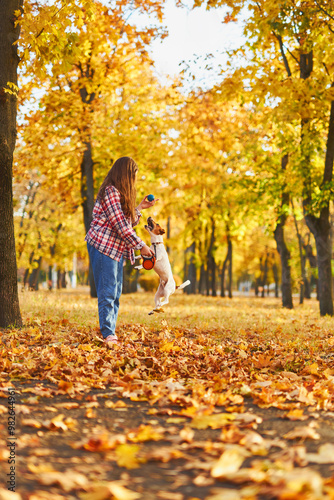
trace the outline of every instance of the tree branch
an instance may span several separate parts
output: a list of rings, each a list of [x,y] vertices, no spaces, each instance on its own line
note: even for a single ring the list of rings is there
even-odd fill
[[[282,36],[277,34],[273,31],[274,36],[276,37],[278,41],[280,46],[280,50],[282,55],[283,60],[286,71],[287,71],[288,77],[292,77],[292,73],[286,55],[284,51],[284,45],[282,40]]]

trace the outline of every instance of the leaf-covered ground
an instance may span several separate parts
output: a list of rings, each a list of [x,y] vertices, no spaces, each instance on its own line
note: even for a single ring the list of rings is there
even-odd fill
[[[22,293],[21,305],[25,327],[1,332],[0,363],[0,461],[0,499],[18,500],[69,499],[93,500],[116,499],[218,500],[261,499],[299,500],[334,499],[334,318],[320,318],[316,301],[309,301],[291,311],[281,309],[279,300],[245,298],[226,299],[175,294],[164,314],[146,315],[152,307],[153,293],[122,296],[118,330],[122,344],[109,351],[101,344],[97,320],[97,303],[84,291],[44,292]],[[15,453],[15,494],[6,489],[13,449]],[[11,417],[15,397],[15,421]]]

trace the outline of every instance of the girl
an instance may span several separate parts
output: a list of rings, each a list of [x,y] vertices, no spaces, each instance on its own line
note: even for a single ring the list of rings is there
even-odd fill
[[[102,335],[108,348],[112,348],[113,344],[118,343],[115,329],[119,306],[119,299],[122,291],[123,271],[123,258],[129,259],[134,265],[134,249],[140,250],[142,256],[153,256],[151,249],[138,237],[133,228],[138,223],[141,216],[140,210],[148,208],[154,205],[156,200],[149,202],[146,198],[135,208],[136,193],[135,184],[138,167],[132,158],[126,157],[120,157],[112,166],[101,186],[93,210],[93,219],[85,239],[87,245],[94,276],[98,298],[99,323]]]

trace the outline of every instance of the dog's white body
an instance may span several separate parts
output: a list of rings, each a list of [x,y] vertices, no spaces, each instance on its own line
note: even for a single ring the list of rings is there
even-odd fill
[[[148,314],[152,314],[159,311],[164,305],[168,304],[170,295],[175,292],[176,288],[181,289],[189,285],[190,281],[188,280],[178,287],[176,286],[169,260],[168,254],[163,243],[163,236],[161,235],[154,234],[148,226],[144,228],[149,232],[151,239],[151,247],[156,257],[156,261],[153,269],[160,276],[160,282],[155,297],[155,308]],[[141,269],[144,267],[140,265],[135,267],[137,269]]]

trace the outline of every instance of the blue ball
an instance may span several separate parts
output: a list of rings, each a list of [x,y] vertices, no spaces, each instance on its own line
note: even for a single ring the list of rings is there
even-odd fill
[[[155,198],[153,194],[149,194],[147,197],[147,200],[150,202],[154,200]]]

